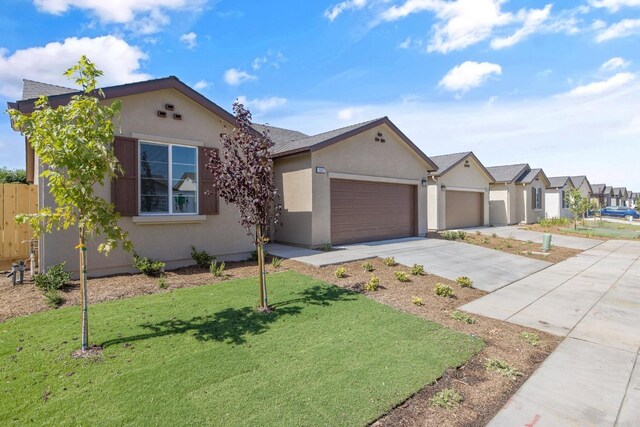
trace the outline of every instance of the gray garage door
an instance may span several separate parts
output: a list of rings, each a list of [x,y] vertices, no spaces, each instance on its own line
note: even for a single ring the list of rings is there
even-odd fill
[[[481,226],[484,224],[484,193],[478,192],[452,191],[448,190],[446,193],[446,228],[448,229]]]
[[[339,244],[415,236],[415,197],[416,187],[409,185],[331,179],[331,234],[332,244]]]

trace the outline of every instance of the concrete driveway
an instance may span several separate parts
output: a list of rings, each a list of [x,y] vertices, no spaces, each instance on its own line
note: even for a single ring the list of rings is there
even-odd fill
[[[495,292],[461,307],[462,310],[523,325],[567,337],[494,418],[490,425],[497,426],[532,425],[541,426],[572,425],[581,426],[640,426],[640,242],[610,240],[569,259],[525,278]]]
[[[481,227],[464,229],[464,231],[471,232],[479,232],[485,235],[490,235],[495,234],[500,237],[509,238],[522,241],[531,241],[542,244],[544,233],[534,231],[526,230],[517,226],[501,226],[497,227]],[[552,234],[552,245],[581,250],[586,250],[596,246],[603,242],[600,240],[591,239],[581,237],[569,236],[557,234]]]
[[[279,245],[270,245],[267,249],[270,254],[293,259],[317,266],[335,264],[375,257],[383,258],[393,256],[398,263],[408,266],[415,264],[423,264],[427,272],[453,280],[461,276],[469,276],[474,282],[474,287],[489,292],[493,291],[548,267],[553,264],[545,262],[464,243],[436,239],[416,238],[408,238],[350,245],[336,246],[334,251],[324,253]],[[294,251],[299,250],[299,257]]]

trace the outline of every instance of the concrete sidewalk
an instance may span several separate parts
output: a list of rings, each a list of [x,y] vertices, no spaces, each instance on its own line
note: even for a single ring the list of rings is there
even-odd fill
[[[415,238],[400,239],[336,246],[332,252],[321,252],[275,244],[267,246],[267,251],[273,255],[289,258],[315,266],[331,265],[375,257],[395,257],[396,262],[409,267],[415,264],[423,264],[427,272],[453,280],[461,276],[470,277],[474,282],[474,287],[490,292],[521,279],[533,273],[549,267],[550,263],[464,243],[437,239]]]
[[[540,272],[532,275],[460,308],[466,311],[500,319],[567,337],[554,352],[520,389],[489,424],[493,426],[531,425],[544,426],[566,425],[629,426],[640,425],[640,363],[638,359],[640,351],[640,242],[611,240]]]
[[[517,226],[501,226],[497,227],[477,227],[465,229],[462,231],[470,232],[474,232],[478,231],[482,234],[487,235],[495,234],[500,237],[511,238],[522,241],[530,241],[542,244],[544,233],[522,229]],[[556,234],[552,234],[552,245],[581,250],[586,250],[595,247],[603,241],[593,239]]]

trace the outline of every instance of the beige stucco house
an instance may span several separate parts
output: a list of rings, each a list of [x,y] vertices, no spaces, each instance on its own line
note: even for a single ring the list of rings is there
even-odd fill
[[[546,190],[545,201],[545,209],[546,217],[551,218],[572,218],[573,216],[571,212],[567,207],[565,199],[566,192],[572,188],[576,188],[569,176],[563,176],[559,177],[549,177],[549,184]]]
[[[545,192],[549,181],[542,169],[533,169],[527,164],[517,164],[488,167],[487,169],[496,181],[490,187],[490,225],[496,225],[529,224],[534,223],[545,216]]]
[[[191,245],[216,255],[221,259],[244,259],[254,248],[250,239],[238,222],[238,210],[233,206],[218,202],[218,197],[203,194],[211,187],[210,177],[203,166],[206,161],[205,149],[221,148],[219,134],[225,131],[223,125],[233,126],[233,116],[174,77],[104,88],[105,102],[121,99],[122,105],[121,119],[117,127],[115,151],[126,173],[112,185],[98,189],[98,194],[114,204],[121,215],[120,224],[128,233],[139,255],[166,262],[168,269],[194,263],[190,255]],[[66,268],[73,271],[77,266],[76,236],[73,231],[46,233],[41,238],[39,248],[40,269],[67,260]],[[96,245],[92,244],[89,249],[90,274],[95,276],[132,271],[131,254],[117,249],[107,257],[97,252]],[[34,99],[41,94],[53,94],[49,101],[55,106],[68,102],[73,90],[33,82],[25,81],[24,99],[8,105],[27,113],[33,110]],[[39,206],[50,206],[53,202],[43,178],[39,177],[41,169],[30,148],[27,144],[27,165],[29,179],[39,183]]]
[[[276,181],[283,205],[282,226],[275,231],[274,240],[278,242],[311,247],[402,237],[425,235],[427,231],[427,175],[436,169],[435,164],[387,118],[378,119],[311,136],[284,129],[267,127],[275,144],[274,151]]]
[[[624,187],[614,187],[613,190],[612,206],[627,206],[628,194],[627,189]]]
[[[571,180],[574,185],[580,192],[583,198],[590,199],[593,194],[593,189],[591,185],[586,176],[580,175],[582,176],[570,176]]]
[[[604,206],[615,206],[615,196],[614,192],[613,187],[609,186],[606,186],[604,192],[605,198],[605,202]]]
[[[608,200],[605,190],[611,187],[607,187],[606,184],[591,184],[592,191],[590,200],[594,203],[600,208],[608,205],[610,198],[610,194]]]
[[[489,189],[491,184],[495,182],[492,176],[472,152],[466,152],[429,157],[437,165],[438,170],[429,173],[428,192],[428,224],[430,230],[440,230],[478,226],[489,225]]]

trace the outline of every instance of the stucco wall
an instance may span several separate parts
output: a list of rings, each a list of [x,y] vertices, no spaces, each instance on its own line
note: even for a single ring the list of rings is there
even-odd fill
[[[573,216],[570,210],[566,208],[562,209],[562,193],[563,189],[547,189],[545,196],[545,207],[546,217],[551,218],[555,217],[559,217],[572,218]],[[565,186],[563,191],[567,192],[572,186]]]
[[[439,178],[430,178],[428,185],[427,194],[428,203],[427,201],[428,230],[435,231],[440,229],[441,217],[440,211],[442,210],[444,193],[440,188]]]
[[[525,185],[525,192],[524,196],[525,204],[525,217],[524,221],[529,224],[535,223],[540,219],[544,218],[545,214],[545,195],[546,191],[544,183],[540,180],[536,181],[535,180],[530,184]],[[533,209],[533,188],[538,188],[542,189],[541,204],[540,209]]]
[[[275,231],[275,241],[303,245],[309,245],[311,241],[312,223],[312,184],[311,153],[306,153],[299,155],[276,159],[275,164],[275,176],[276,182],[283,206],[282,215],[282,225]]]
[[[490,221],[489,196],[490,180],[482,170],[480,165],[472,158],[469,158],[469,167],[465,167],[463,162],[457,165],[441,176],[437,178],[437,185],[430,184],[428,201],[429,207],[429,215],[428,220],[430,229],[442,230],[447,229],[446,212],[446,191],[441,190],[439,186],[444,185],[447,190],[460,191],[480,192],[484,194],[484,225],[489,225]]]
[[[135,224],[131,217],[121,218],[120,225],[128,232],[136,250],[140,255],[165,261],[168,269],[191,264],[190,245],[223,259],[242,259],[253,249],[252,242],[238,222],[238,210],[220,201],[219,215],[207,215],[206,219],[193,217],[194,223],[159,224],[145,225]],[[145,139],[168,142],[174,139],[185,145],[196,145],[222,148],[218,137],[224,130],[221,119],[173,89],[168,89],[123,98],[119,135],[130,137],[143,134],[151,137]],[[41,263],[46,267],[66,260],[68,269],[77,271],[77,254],[74,248],[77,243],[77,235],[72,231],[50,233],[43,237]],[[91,243],[88,251],[90,274],[95,276],[132,271],[131,262],[132,255],[119,250],[106,257],[96,252],[97,244]],[[174,103],[176,113],[182,114],[183,118],[179,121],[171,118],[158,118],[155,111],[163,108],[166,103]],[[100,189],[96,193],[110,201],[110,184]],[[52,205],[52,198],[46,190],[42,192],[44,206]]]
[[[326,174],[312,173],[312,200],[313,209],[311,246],[318,246],[331,241],[330,212],[330,177],[348,178],[342,174],[349,175],[348,179],[361,180],[371,180],[416,185],[418,189],[417,203],[418,219],[418,235],[427,234],[427,188],[421,186],[420,182],[427,174],[427,165],[419,156],[386,125],[381,125],[337,143],[313,152],[311,156],[312,166],[311,170],[315,171],[318,166],[325,167]],[[377,132],[382,132],[385,143],[375,142]]]
[[[489,193],[490,207],[490,215],[489,219],[491,225],[507,225],[515,223],[515,196],[514,185],[501,183],[502,184],[491,184]]]
[[[525,187],[520,184],[516,184],[514,187],[515,201],[515,205],[511,208],[515,210],[515,223],[521,223],[525,222],[526,216],[526,210],[527,206],[524,205],[528,202],[525,198]]]

